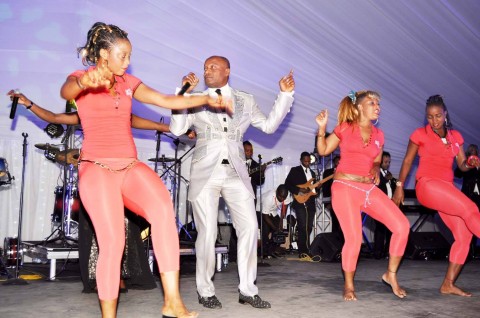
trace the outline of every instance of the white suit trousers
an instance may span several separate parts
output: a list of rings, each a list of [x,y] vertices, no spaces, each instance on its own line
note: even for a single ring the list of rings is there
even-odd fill
[[[217,237],[218,223],[218,208],[220,195],[224,198],[229,210],[233,225],[238,238],[237,251],[237,260],[240,283],[238,287],[241,293],[246,296],[253,296],[258,294],[258,289],[255,283],[257,272],[257,246],[258,230],[257,219],[254,204],[254,199],[245,186],[233,167],[227,164],[219,164],[198,196],[196,200],[191,202],[193,209],[194,219],[198,234],[196,241],[196,281],[198,294],[203,297],[209,297],[215,295],[215,289],[212,279],[215,272],[215,245]]]

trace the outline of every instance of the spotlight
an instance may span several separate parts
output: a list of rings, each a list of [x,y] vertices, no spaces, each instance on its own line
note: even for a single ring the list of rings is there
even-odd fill
[[[65,131],[62,125],[58,124],[48,124],[45,128],[44,130],[50,138],[57,138],[61,136],[64,132]]]

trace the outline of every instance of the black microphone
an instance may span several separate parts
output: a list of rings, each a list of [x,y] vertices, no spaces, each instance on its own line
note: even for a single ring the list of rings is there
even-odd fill
[[[177,95],[184,95],[185,92],[190,88],[191,84],[188,82],[186,82],[182,87],[178,93]]]
[[[19,98],[20,97],[13,97],[11,110],[10,115],[10,119],[14,119],[15,117],[16,110]],[[14,91],[15,94],[19,94],[20,92],[17,90]]]

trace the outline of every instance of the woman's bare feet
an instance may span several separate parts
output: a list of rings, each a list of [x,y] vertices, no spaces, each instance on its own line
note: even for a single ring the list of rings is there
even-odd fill
[[[397,279],[397,277],[395,272],[387,271],[382,276],[382,281],[386,284],[391,287],[392,291],[397,297],[402,298],[406,297],[407,293],[404,289],[399,286]]]
[[[185,318],[194,318],[198,317],[198,313],[196,312],[189,312],[181,300],[179,301],[173,301],[166,303],[165,304],[162,309],[162,314],[166,316],[172,317]]]
[[[440,292],[441,294],[445,294],[456,295],[466,297],[470,297],[473,295],[472,294],[461,289],[456,286],[455,286],[453,282],[447,279],[445,279],[441,287],[440,288]]]
[[[343,296],[344,300],[347,301],[355,301],[357,300],[354,289],[344,289]]]

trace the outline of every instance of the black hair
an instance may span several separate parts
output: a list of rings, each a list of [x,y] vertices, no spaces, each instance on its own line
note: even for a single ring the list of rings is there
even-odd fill
[[[82,47],[77,48],[78,55],[82,57],[82,63],[85,65],[95,65],[100,55],[100,50],[103,49],[109,50],[119,39],[124,39],[128,40],[128,33],[124,31],[118,27],[114,25],[101,22],[97,22],[89,29],[87,36],[87,40],[86,44]]]
[[[426,104],[426,111],[429,107],[436,106],[440,106],[446,114],[446,119],[444,125],[445,128],[449,129],[453,126],[450,118],[449,113],[441,95],[432,95],[427,99]]]

